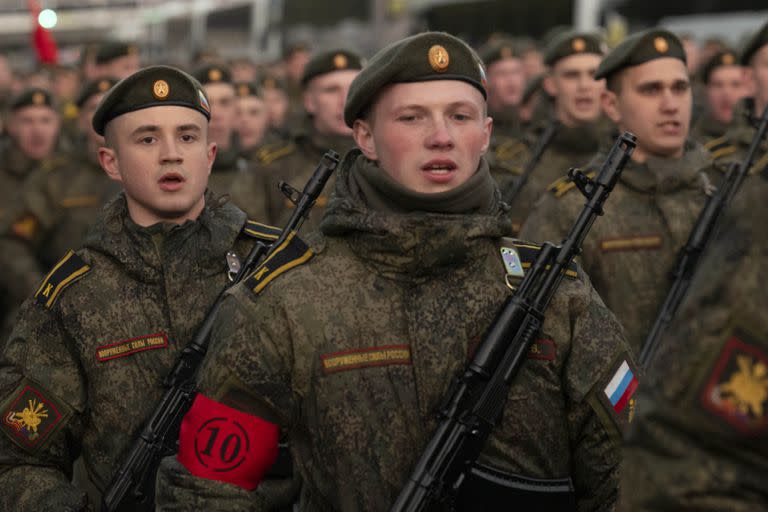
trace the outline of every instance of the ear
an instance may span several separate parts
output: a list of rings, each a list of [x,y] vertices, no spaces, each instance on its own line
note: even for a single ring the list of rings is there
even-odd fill
[[[542,83],[543,88],[550,97],[556,97],[558,90],[551,72],[546,74],[546,75]]]
[[[353,138],[357,146],[369,160],[378,160],[377,152],[373,138],[372,127],[369,121],[358,119],[353,123]]]
[[[314,98],[309,89],[305,90],[302,96],[303,98],[303,105],[306,112],[310,114],[314,114],[316,110],[315,105]]]
[[[486,153],[489,147],[490,143],[490,138],[492,133],[493,127],[493,121],[492,117],[488,116],[483,122],[484,137],[484,141],[481,150],[482,154]]]
[[[122,178],[119,167],[119,160],[116,151],[110,147],[98,147],[98,158],[101,166],[110,179],[122,183]]]
[[[214,142],[209,142],[207,149],[207,154],[208,166],[207,164],[208,171],[208,175],[210,175],[217,153],[217,144]]]
[[[613,123],[618,125],[621,121],[621,115],[618,106],[618,97],[614,92],[606,89],[601,94],[601,105],[603,110]]]
[[[742,67],[742,79],[744,80],[746,96],[750,97],[754,97],[757,91],[756,83],[754,77],[754,69],[750,66]]]

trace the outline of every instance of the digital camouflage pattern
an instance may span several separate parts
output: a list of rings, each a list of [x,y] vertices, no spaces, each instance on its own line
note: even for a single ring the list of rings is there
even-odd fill
[[[0,359],[0,461],[0,510],[85,510],[85,493],[71,484],[72,462],[81,454],[90,479],[101,492],[110,481],[120,459],[163,392],[162,382],[182,347],[188,342],[216,297],[227,283],[225,253],[234,246],[242,259],[252,242],[240,235],[247,217],[231,204],[222,204],[209,195],[200,218],[178,226],[162,223],[143,229],[129,219],[123,194],[106,206],[81,249],[58,265],[31,299],[24,303],[17,323]]]
[[[704,174],[710,163],[707,152],[698,145],[688,149],[681,159],[665,159],[649,156],[646,163],[628,162],[605,208],[605,215],[598,220],[584,243],[580,261],[600,295],[625,328],[626,336],[633,350],[638,352],[649,331],[671,283],[669,276],[680,248],[685,244],[695,221],[707,198],[708,180]],[[585,198],[568,178],[556,182],[530,215],[522,229],[521,236],[530,240],[559,242],[566,234],[571,221],[584,205]],[[583,170],[588,173],[598,171],[606,156],[600,154]]]
[[[201,393],[280,424],[289,435],[294,461],[304,480],[299,510],[388,510],[437,424],[437,409],[453,377],[462,370],[504,298],[509,294],[499,248],[512,229],[485,163],[469,182],[446,193],[397,197],[376,192],[365,175],[382,171],[356,151],[347,156],[339,173],[335,194],[311,246],[315,257],[276,278],[258,295],[246,286],[236,286],[226,299],[214,329],[213,346],[201,370]],[[565,280],[549,309],[543,331],[509,393],[502,425],[493,433],[481,460],[502,470],[536,478],[572,477],[580,511],[609,509],[616,498],[619,459],[618,424],[598,396],[618,360],[630,357],[619,326],[584,276]],[[220,509],[253,510],[262,508],[256,498],[237,486],[194,477],[173,458],[164,459],[158,478],[158,510]],[[391,213],[417,196],[423,199],[421,212]],[[465,201],[465,213],[437,213],[451,209],[458,199]],[[485,190],[484,194],[467,195],[467,190]],[[385,205],[372,210],[370,203]]]
[[[764,284],[768,278],[768,246],[764,224],[768,211],[768,205],[765,200],[768,184],[756,178],[751,187],[743,187],[731,207],[733,213],[726,217],[721,234],[708,250],[676,319],[672,323],[647,374],[648,384],[641,388],[636,420],[628,436],[624,464],[633,469],[622,473],[621,510],[637,512],[679,510],[747,512],[768,509],[768,493],[764,478],[768,471],[768,322],[765,312],[768,307],[768,293]]]

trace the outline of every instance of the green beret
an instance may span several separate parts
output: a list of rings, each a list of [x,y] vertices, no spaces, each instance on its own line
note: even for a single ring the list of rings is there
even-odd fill
[[[701,70],[701,78],[703,83],[707,84],[713,71],[720,67],[727,66],[740,66],[735,52],[731,50],[723,50],[714,55],[706,61]]]
[[[129,55],[138,55],[139,51],[138,47],[134,44],[123,42],[111,41],[102,44],[98,48],[95,55],[95,64],[102,65],[110,62],[113,60]]]
[[[490,67],[494,63],[503,59],[514,58],[521,59],[521,53],[516,42],[510,39],[498,39],[485,44],[479,51],[479,57],[486,67]]]
[[[32,87],[24,90],[12,99],[9,105],[10,111],[15,111],[28,106],[44,106],[55,109],[54,99],[51,93],[45,89]]]
[[[260,97],[260,92],[256,85],[252,83],[248,82],[240,82],[235,84],[236,97],[246,97],[253,96]]]
[[[370,62],[355,78],[348,93],[344,111],[344,118],[347,125],[351,127],[360,114],[368,107],[375,96],[384,86],[395,83],[417,82],[436,80],[457,80],[466,82],[478,89],[486,99],[486,75],[482,64],[476,53],[463,41],[449,34],[441,32],[426,32],[397,41],[379,51]]]
[[[225,83],[232,84],[233,82],[230,70],[226,67],[219,64],[208,63],[196,68],[191,75],[203,85],[214,83]]]
[[[752,56],[764,46],[768,44],[768,23],[765,23],[747,42],[742,52],[740,60],[741,65],[748,66]]]
[[[75,105],[79,108],[82,108],[85,103],[92,97],[98,94],[105,93],[115,85],[119,80],[112,78],[100,78],[102,79],[93,80],[85,84],[81,89],[75,101]]]
[[[258,77],[256,85],[262,90],[270,90],[275,89],[286,90],[286,85],[283,79],[273,75],[269,74],[265,74]]]
[[[301,80],[301,86],[306,87],[310,80],[318,76],[335,71],[350,70],[361,70],[365,63],[364,59],[355,53],[345,50],[340,49],[335,51],[326,52],[313,56],[305,66]]]
[[[147,108],[159,106],[185,106],[201,113],[210,121],[210,108],[209,103],[200,83],[191,76],[181,70],[168,66],[158,65],[145,68],[118,82],[102,99],[92,120],[92,125],[96,133],[104,135],[106,125],[113,119],[121,115]]]
[[[309,44],[303,41],[299,41],[288,45],[285,47],[283,53],[284,59],[287,59],[297,53],[304,52],[309,52],[310,48]]]
[[[681,42],[677,36],[665,29],[652,29],[634,34],[626,39],[621,43],[602,60],[595,74],[597,80],[608,77],[613,74],[628,67],[636,66],[660,58],[677,58],[686,64],[686,55]]]
[[[546,66],[551,66],[561,59],[578,54],[591,54],[604,55],[602,39],[595,33],[568,31],[560,34],[552,39],[544,51],[544,62]]]

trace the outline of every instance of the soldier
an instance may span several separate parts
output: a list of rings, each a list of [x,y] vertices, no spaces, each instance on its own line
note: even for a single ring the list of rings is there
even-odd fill
[[[141,65],[140,60],[139,49],[135,44],[115,41],[112,41],[101,44],[96,52],[94,59],[98,78],[113,78],[122,79],[133,74],[139,70]]]
[[[269,133],[268,137],[274,141],[288,139],[289,135],[286,124],[286,119],[289,106],[289,102],[284,82],[273,75],[265,74],[259,80],[256,84],[261,92],[268,108],[269,124]]]
[[[345,156],[321,233],[308,245],[296,238],[226,298],[214,329],[213,348],[201,370],[200,395],[182,424],[179,458],[164,459],[158,477],[159,510],[223,509],[252,510],[261,508],[251,489],[259,485],[260,472],[270,465],[279,429],[288,433],[294,461],[304,480],[299,510],[389,510],[436,424],[436,412],[453,376],[460,372],[509,291],[504,279],[519,279],[507,273],[499,252],[503,246],[529,263],[537,248],[505,237],[512,229],[482,153],[488,148],[492,120],[486,114],[484,75],[479,58],[465,43],[447,34],[430,32],[403,39],[380,51],[354,82],[345,106],[345,121],[353,130],[358,148]],[[620,429],[635,404],[613,408],[604,397],[607,382],[632,364],[618,324],[593,291],[586,276],[573,266],[550,308],[541,334],[509,393],[501,425],[490,440],[470,482],[475,492],[464,496],[476,510],[489,510],[504,502],[547,503],[548,486],[560,485],[581,511],[610,509],[615,499]],[[254,457],[231,459],[230,445],[247,441]],[[223,418],[218,436],[198,427],[213,415]],[[200,459],[210,470],[195,462],[194,445],[212,447]],[[229,429],[231,419],[244,428],[239,434]]]
[[[546,187],[556,179],[565,175],[570,167],[585,164],[592,158],[602,143],[607,140],[612,128],[602,115],[600,97],[605,88],[605,80],[595,80],[594,75],[603,56],[603,42],[596,34],[569,31],[560,34],[551,41],[545,51],[545,63],[549,67],[542,84],[543,89],[553,98],[553,110],[548,118],[537,124],[532,125],[526,140],[529,146],[526,159],[517,163],[520,168],[525,167],[533,149],[550,129],[556,130],[539,161],[525,183],[514,198],[509,186],[505,191],[505,197],[511,204],[512,208],[510,213],[513,223],[519,230],[535,203],[546,191]],[[550,123],[557,123],[555,127],[550,127]]]
[[[211,190],[217,194],[224,194],[229,191],[238,174],[247,171],[247,163],[241,156],[240,146],[236,131],[236,104],[235,87],[228,69],[216,63],[211,63],[197,68],[192,74],[203,86],[211,106],[211,120],[209,128],[209,137],[217,146],[217,153],[209,183]]]
[[[258,164],[252,172],[239,175],[231,189],[232,200],[252,217],[262,219],[271,224],[283,224],[290,215],[293,204],[278,188],[279,181],[284,181],[297,187],[303,184],[311,175],[323,154],[330,148],[343,155],[352,145],[351,130],[344,124],[343,113],[344,104],[350,84],[363,65],[362,57],[345,50],[336,50],[316,55],[307,65],[302,81],[305,114],[302,131],[295,135],[291,141],[267,145],[258,152]],[[318,226],[328,195],[323,195],[318,200],[308,223],[310,229]]]
[[[768,240],[765,236],[765,220],[768,216],[768,204],[765,200],[768,184],[756,178],[749,187],[743,187],[730,207],[734,210],[725,220],[720,236],[708,249],[677,317],[673,322],[648,370],[649,381],[641,387],[637,416],[627,440],[624,465],[633,469],[622,473],[622,510],[636,512],[678,510],[749,512],[768,509],[768,492],[765,485],[768,466],[768,327],[765,311],[768,307],[768,293],[764,284],[768,278]]]
[[[701,73],[701,80],[704,86],[705,106],[704,112],[699,117],[692,128],[692,137],[699,141],[704,143],[723,136],[734,119],[734,110],[737,104],[747,93],[743,69],[738,63],[736,54],[731,50],[725,50],[718,53],[704,63]]]
[[[750,98],[745,98],[734,114],[733,123],[724,136],[710,141],[706,146],[712,153],[713,158],[717,161],[725,163],[742,161],[755,134],[754,119],[761,117],[768,104],[768,21],[747,43],[740,57],[740,64],[746,67],[749,78],[753,84],[754,96]],[[753,175],[768,167],[768,140],[764,139],[761,143],[755,156],[755,160],[748,174]]]
[[[234,84],[237,96],[236,103],[237,131],[239,138],[242,155],[249,164],[257,161],[257,154],[263,144],[268,133],[269,114],[267,105],[256,87],[251,82]]]
[[[513,40],[500,38],[489,43],[480,49],[479,53],[487,70],[488,96],[488,104],[489,114],[494,120],[494,135],[516,138],[520,137],[520,129],[517,109],[522,100],[526,77],[522,59],[518,48]]]
[[[81,453],[91,480],[101,492],[110,481],[122,455],[163,392],[162,381],[227,280],[226,252],[233,249],[241,258],[252,244],[247,238],[245,213],[204,193],[216,150],[205,134],[211,109],[199,83],[175,68],[157,66],[144,69],[116,85],[102,101],[93,118],[93,129],[106,138],[105,146],[99,149],[99,160],[107,175],[122,184],[125,191],[108,204],[97,220],[82,249],[70,252],[47,274],[34,295],[23,306],[13,332],[4,347],[0,361],[0,432],[0,510],[92,510],[83,491],[70,483],[72,461]]]
[[[601,62],[595,77],[607,80],[607,90],[601,99],[605,113],[622,129],[637,135],[637,146],[611,197],[611,206],[584,243],[582,261],[600,295],[622,323],[632,348],[637,351],[648,333],[669,286],[669,277],[678,251],[684,244],[709,192],[704,171],[710,167],[709,154],[699,145],[686,145],[692,102],[690,84],[681,43],[671,32],[654,29],[635,34],[623,42]],[[570,179],[564,177],[554,183],[530,215],[521,232],[521,236],[536,240],[560,240],[566,233],[568,222],[583,206],[584,199]],[[599,156],[585,167],[587,172],[594,172],[604,157]]]
[[[311,59],[312,55],[309,45],[305,42],[299,41],[288,46],[284,52],[283,63],[284,78],[286,79],[287,91],[290,103],[290,112],[289,117],[301,119],[303,116],[303,85],[302,85],[305,68]]]

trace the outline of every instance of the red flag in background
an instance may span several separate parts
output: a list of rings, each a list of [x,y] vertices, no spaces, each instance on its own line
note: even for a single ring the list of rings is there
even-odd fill
[[[43,64],[56,64],[58,59],[58,49],[55,41],[50,31],[42,27],[39,23],[38,18],[41,11],[41,8],[37,0],[28,0],[28,7],[33,20],[34,26],[32,36],[33,42],[39,62]]]

